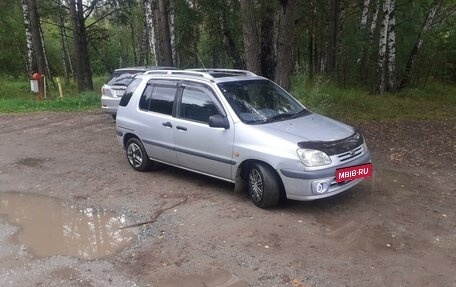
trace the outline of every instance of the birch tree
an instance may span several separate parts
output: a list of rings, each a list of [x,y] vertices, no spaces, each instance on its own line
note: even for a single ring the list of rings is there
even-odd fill
[[[395,15],[396,6],[395,4],[395,0],[390,0],[389,10],[388,12],[389,16],[388,25],[387,46],[388,56],[387,66],[388,72],[388,91],[393,92],[396,90],[396,39],[395,28],[396,24]]]
[[[367,27],[369,13],[369,9],[371,0],[364,0],[362,13],[360,25],[360,30],[365,30]]]
[[[28,9],[29,13],[30,21],[30,28],[32,39],[33,49],[36,60],[37,68],[36,72],[42,75],[46,74],[46,63],[41,34],[40,29],[41,25],[40,24],[40,20],[35,0],[27,0]],[[40,81],[40,91],[44,91],[43,81]]]
[[[35,72],[36,70],[36,62],[34,58],[32,35],[30,19],[29,13],[30,14],[27,0],[21,0],[21,5],[22,9],[25,32],[26,40],[26,51],[27,57],[26,55],[27,60],[26,62],[28,74],[30,78],[34,70]]]
[[[144,14],[146,24],[147,23],[146,28],[148,32],[148,40],[150,55],[151,55],[153,60],[152,62],[156,67],[158,64],[157,53],[157,49],[155,32],[154,17],[154,13],[156,2],[155,0],[143,0]]]
[[[380,8],[380,0],[376,0],[373,4],[371,0],[364,0],[363,10],[360,23],[360,30],[362,39],[362,43],[359,55],[356,62],[359,68],[359,77],[361,81],[365,83],[367,79],[369,72],[370,63],[369,62],[369,57],[371,53],[371,48],[373,45],[374,36],[377,26],[378,15]]]
[[[176,13],[174,3],[170,3],[169,8],[169,26],[170,40],[172,56],[173,63],[177,66],[179,66],[177,63],[177,54],[176,35]]]

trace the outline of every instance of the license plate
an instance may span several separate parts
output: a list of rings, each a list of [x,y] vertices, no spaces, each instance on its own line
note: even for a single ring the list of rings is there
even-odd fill
[[[368,177],[372,175],[372,164],[368,163],[369,164],[366,164],[354,166],[344,168],[336,169],[335,179],[337,183],[346,181]]]
[[[123,95],[125,92],[125,90],[116,90],[116,95],[119,97],[123,96]]]

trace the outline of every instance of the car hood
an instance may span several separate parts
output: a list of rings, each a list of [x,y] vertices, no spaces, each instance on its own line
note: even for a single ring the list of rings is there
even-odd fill
[[[313,113],[294,119],[270,123],[257,126],[266,133],[273,134],[281,138],[298,142],[303,141],[333,141],[343,139],[353,135],[355,131],[353,127],[329,118]]]

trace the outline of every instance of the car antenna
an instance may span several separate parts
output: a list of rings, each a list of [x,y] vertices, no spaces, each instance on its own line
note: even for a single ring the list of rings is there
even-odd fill
[[[207,73],[208,71],[200,57],[198,53],[196,51],[195,53],[197,57],[204,69],[204,71],[205,69]]]

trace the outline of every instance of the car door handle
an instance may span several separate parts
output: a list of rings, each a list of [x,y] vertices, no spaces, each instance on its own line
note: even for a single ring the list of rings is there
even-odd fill
[[[170,122],[165,122],[161,124],[166,127],[172,128],[172,123]]]
[[[176,126],[176,127],[178,130],[187,131],[187,128],[185,127],[180,126]]]

